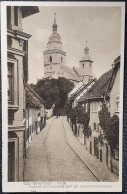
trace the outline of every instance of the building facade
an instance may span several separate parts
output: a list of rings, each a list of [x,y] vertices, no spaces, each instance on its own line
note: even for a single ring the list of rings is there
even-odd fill
[[[100,124],[99,115],[99,111],[102,110],[103,104],[106,104],[106,108],[107,107],[111,117],[116,114],[119,118],[119,105],[120,85],[120,57],[119,57],[114,60],[113,67],[112,69],[101,76],[93,86],[79,101],[80,104],[89,104],[90,110],[89,108],[90,118],[89,123],[89,127],[91,130],[91,135],[83,142],[85,143],[87,148],[91,154],[95,155],[96,158],[105,165],[115,173],[118,174],[119,172],[119,162],[118,145],[116,145],[116,148],[111,153],[111,148],[108,143],[104,136],[103,130],[101,129]]]
[[[40,96],[31,88],[29,84],[26,84],[26,88],[25,86],[26,92],[26,128],[25,135],[26,149],[27,151],[28,147],[35,135],[40,134],[38,133],[42,130],[46,123],[45,111],[44,100],[40,98]]]
[[[25,112],[26,105],[25,96],[25,84],[28,79],[28,41],[31,35],[23,32],[22,23],[22,19],[35,13],[39,12],[38,7],[12,6],[8,6],[7,9],[7,51],[8,81],[8,181],[23,181],[24,156],[25,158],[25,131],[26,127]]]

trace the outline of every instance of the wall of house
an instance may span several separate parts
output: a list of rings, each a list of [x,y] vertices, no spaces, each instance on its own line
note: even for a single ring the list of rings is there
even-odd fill
[[[100,130],[103,136],[103,133],[99,125],[99,120],[98,113],[101,109],[102,105],[102,102],[100,101],[94,101],[90,103],[90,118],[89,125],[92,131],[91,137],[88,138],[90,139],[86,139],[86,145],[88,150],[91,154],[95,155],[95,156],[98,160],[98,162],[102,162],[110,168],[111,167],[111,163],[110,158],[111,157],[110,148],[107,144],[107,141],[103,139],[103,144],[102,146],[100,142],[98,142],[98,137],[100,134]]]
[[[112,89],[110,93],[110,107],[109,109],[112,117],[114,114],[117,115],[119,118],[120,99],[120,68],[119,68],[116,75]],[[112,161],[112,168],[113,172],[116,172],[114,173],[119,174],[119,159],[114,157],[114,156],[113,154]],[[119,152],[117,149],[117,153]]]
[[[45,115],[44,110],[45,112],[44,107],[44,105],[42,105],[42,108],[38,109],[32,108],[26,109],[26,149],[28,149],[28,147],[35,135],[36,135],[41,131],[42,127],[44,127],[44,124],[45,120],[44,122]],[[42,125],[41,121],[43,121],[43,126]]]
[[[9,136],[8,140],[9,142],[13,141],[14,138],[13,138],[12,134],[16,136],[17,141],[15,142],[15,146],[14,148],[15,150],[12,156],[12,157],[15,161],[15,168],[14,170],[16,174],[15,179],[12,181],[23,181],[24,157],[25,159],[25,126],[25,116],[24,118],[25,112],[25,82],[24,67],[28,64],[24,63],[24,62],[23,58],[25,57],[25,52],[28,53],[28,49],[24,50],[24,44],[25,40],[27,42],[28,38],[25,38],[21,35],[17,38],[18,35],[15,35],[15,32],[11,30],[17,30],[17,32],[23,31],[22,30],[22,9],[21,7],[17,7],[11,6],[12,7],[8,7],[8,17],[7,15],[8,21],[8,34],[7,39],[8,55],[9,55],[8,59],[8,63],[13,63],[13,68],[14,66],[13,73],[13,80],[12,84],[11,91],[13,94],[13,101],[9,103],[8,102],[9,115],[8,119],[9,123],[8,128],[8,132]],[[14,17],[14,11],[15,7],[17,11],[17,16],[18,17]],[[15,19],[17,18],[17,26],[15,23]],[[11,165],[11,159],[8,157],[10,161],[9,162]],[[9,167],[7,171],[10,171]]]
[[[112,89],[110,93],[110,109],[111,117],[114,113],[115,114],[118,116],[119,116],[119,110],[120,102],[119,104],[120,98],[119,100],[120,94],[120,69],[118,69],[114,82]],[[118,102],[118,106],[117,104]]]

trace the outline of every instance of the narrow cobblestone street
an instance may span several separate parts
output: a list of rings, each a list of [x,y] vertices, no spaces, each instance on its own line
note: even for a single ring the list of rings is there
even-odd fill
[[[94,181],[92,182],[98,181],[96,178],[79,158],[68,145],[66,139],[63,123],[64,121],[63,117],[59,117],[58,119],[56,118],[51,118],[48,122],[45,128],[36,136],[34,138],[29,146],[27,157],[25,161],[24,180],[25,181],[81,181]]]

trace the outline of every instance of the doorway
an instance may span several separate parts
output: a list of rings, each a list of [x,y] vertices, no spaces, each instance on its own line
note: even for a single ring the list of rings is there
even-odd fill
[[[12,142],[8,142],[8,182],[11,182],[15,181],[15,143],[13,140]]]

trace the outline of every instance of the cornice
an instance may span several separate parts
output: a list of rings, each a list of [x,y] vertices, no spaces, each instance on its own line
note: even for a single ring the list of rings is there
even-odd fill
[[[26,33],[22,31],[16,30],[7,30],[7,34],[10,36],[20,38],[24,40],[28,40],[32,35]]]
[[[43,51],[44,54],[48,53],[52,53],[56,52],[64,54],[66,57],[66,52],[63,51],[58,49],[55,49],[51,50],[47,50]]]
[[[8,47],[7,51],[18,55],[25,56],[25,52],[21,50],[10,47]]]

